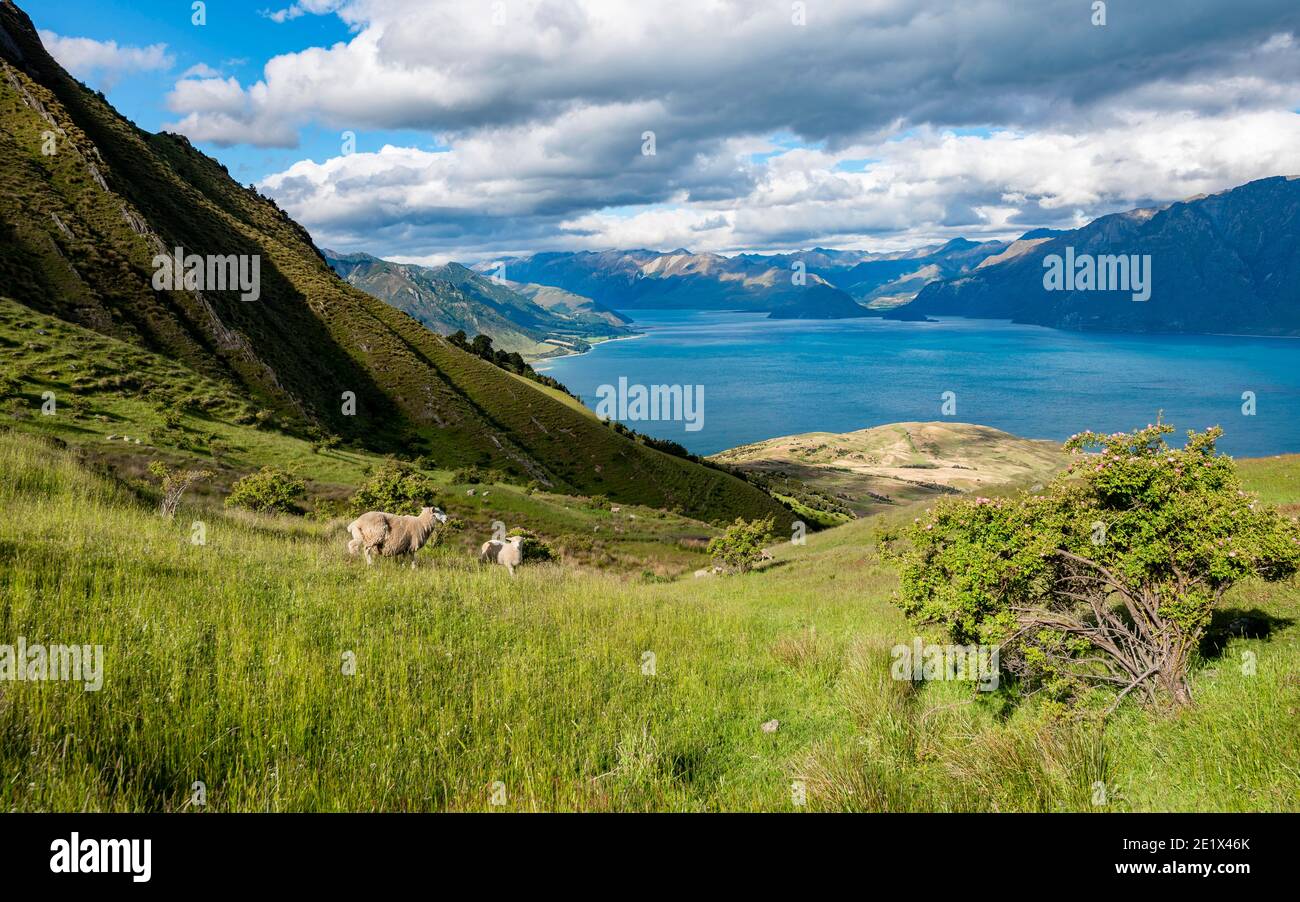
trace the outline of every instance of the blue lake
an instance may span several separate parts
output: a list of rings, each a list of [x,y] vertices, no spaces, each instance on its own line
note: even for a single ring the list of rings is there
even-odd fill
[[[843,432],[898,421],[953,420],[987,425],[1026,437],[1061,440],[1082,429],[1121,431],[1153,422],[1158,411],[1182,432],[1220,424],[1226,431],[1219,448],[1240,457],[1300,452],[1300,339],[1078,333],[985,320],[946,319],[936,323],[902,323],[877,320],[803,321],[768,320],[765,314],[636,310],[632,315],[645,336],[600,344],[589,353],[541,363],[536,368],[556,378],[594,409],[602,383],[704,385],[703,428],[688,432],[682,422],[629,421],[637,431],[682,443],[694,453],[705,454],[776,436],[813,431]],[[1243,392],[1254,392],[1256,415],[1243,415]],[[943,415],[943,393],[955,393],[955,416]]]

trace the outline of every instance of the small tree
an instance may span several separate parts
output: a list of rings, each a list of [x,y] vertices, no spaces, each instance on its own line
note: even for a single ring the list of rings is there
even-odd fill
[[[163,424],[168,430],[176,431],[183,428],[183,421],[181,412],[175,408],[167,408],[160,411]]]
[[[184,492],[196,482],[212,477],[211,471],[200,469],[171,469],[161,461],[156,460],[149,463],[148,471],[159,480],[162,492],[162,498],[160,502],[160,514],[169,519],[174,517]]]
[[[507,538],[522,536],[525,540],[521,546],[522,563],[530,564],[551,562],[557,560],[558,556],[549,544],[544,541],[534,531],[517,527],[511,529],[507,534]]]
[[[477,355],[481,357],[491,357],[493,354],[493,342],[491,337],[484,334],[479,334],[474,337],[470,344],[471,350]]]
[[[438,491],[436,483],[409,464],[401,462],[390,462],[375,473],[355,492],[349,502],[351,513],[358,514],[373,510],[397,514],[418,515],[424,506],[431,505]]]
[[[772,540],[775,523],[774,517],[749,521],[739,518],[720,535],[712,539],[706,549],[715,563],[730,572],[746,573],[763,558],[765,545]]]
[[[259,512],[295,513],[299,510],[297,502],[306,495],[306,486],[303,480],[290,472],[274,466],[267,466],[235,482],[225,502],[227,506],[240,507]]]
[[[453,472],[451,480],[453,484],[468,484],[475,485],[483,483],[489,479],[490,475],[483,470],[476,466],[461,468]]]
[[[1232,460],[1215,452],[1219,428],[1189,434],[1183,450],[1171,450],[1162,438],[1174,429],[1160,423],[1131,433],[1074,435],[1065,445],[1077,458],[1042,494],[1005,499],[944,500],[907,530],[908,546],[901,553],[901,607],[913,618],[946,626],[956,641],[1001,644],[1003,662],[1029,681],[1046,686],[1061,698],[1076,698],[1085,688],[1110,687],[1115,693],[1111,708],[1136,688],[1152,703],[1163,697],[1180,706],[1190,703],[1189,662],[1216,608],[1231,585],[1250,575],[1278,581],[1295,573],[1300,563],[1300,528],[1241,489]]]
[[[311,446],[313,453],[322,454],[327,451],[336,449],[340,446],[342,441],[340,437],[335,434],[321,433],[312,439]]]

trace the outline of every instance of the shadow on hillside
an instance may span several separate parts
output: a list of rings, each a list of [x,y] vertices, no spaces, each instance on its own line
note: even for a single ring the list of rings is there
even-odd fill
[[[1293,619],[1273,616],[1258,608],[1247,609],[1227,608],[1215,612],[1208,628],[1200,643],[1199,652],[1203,658],[1208,659],[1221,657],[1229,641],[1234,638],[1266,639],[1275,631],[1284,629],[1296,623]]]

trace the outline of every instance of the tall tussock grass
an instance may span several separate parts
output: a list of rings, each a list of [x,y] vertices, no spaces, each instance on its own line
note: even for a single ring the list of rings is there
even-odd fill
[[[847,526],[780,553],[784,566],[737,577],[650,582],[556,564],[521,568],[515,579],[456,548],[425,549],[414,571],[385,560],[370,568],[346,555],[342,524],[228,511],[215,499],[185,502],[174,520],[162,519],[149,499],[83,467],[71,452],[32,437],[0,431],[0,640],[104,646],[104,688],[88,693],[79,682],[0,682],[0,810],[323,811],[755,810],[860,811],[1290,809],[1300,795],[1300,673],[1295,586],[1248,587],[1234,604],[1269,611],[1281,625],[1265,638],[1232,638],[1194,673],[1197,706],[1173,718],[1126,705],[1107,723],[1072,724],[1007,687],[985,694],[957,682],[915,683],[890,677],[891,648],[913,634],[890,600],[894,577],[869,550],[868,527]],[[1258,671],[1247,677],[1237,664],[1249,651]],[[194,523],[204,524],[204,544],[193,543]]]

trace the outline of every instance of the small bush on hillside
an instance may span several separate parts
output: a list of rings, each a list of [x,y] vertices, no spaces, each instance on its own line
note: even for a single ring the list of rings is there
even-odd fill
[[[309,515],[311,519],[321,522],[328,522],[335,519],[351,515],[351,504],[349,500],[334,498],[318,498],[313,501],[313,505]]]
[[[524,563],[541,563],[556,560],[557,556],[551,546],[530,530],[519,528],[514,528],[508,532],[507,537],[522,536],[526,539],[522,544],[521,552]]]
[[[59,397],[59,405],[58,410],[61,415],[71,418],[77,419],[85,417],[90,409],[86,399],[75,393],[65,393]]]
[[[749,521],[739,518],[720,535],[712,539],[707,548],[715,564],[732,573],[746,573],[763,558],[765,545],[773,540],[775,517]]]
[[[454,484],[517,484],[519,480],[499,470],[480,466],[456,469],[451,478]]]
[[[211,471],[202,469],[171,469],[161,461],[154,460],[148,466],[148,471],[159,480],[162,493],[160,504],[160,514],[169,519],[174,517],[184,492],[196,482],[212,477]]]
[[[341,439],[338,435],[330,434],[322,434],[312,439],[311,446],[313,452],[319,454],[338,448],[341,443]]]
[[[452,482],[456,484],[479,484],[485,481],[485,472],[478,467],[459,468],[453,473]]]
[[[1041,493],[1003,499],[945,500],[906,530],[907,548],[901,552],[901,607],[918,621],[946,625],[955,642],[1000,644],[1003,665],[1063,701],[1077,701],[1105,686],[1113,696],[1111,708],[1135,689],[1151,703],[1164,698],[1179,706],[1191,703],[1188,668],[1214,612],[1232,584],[1253,575],[1270,581],[1288,578],[1300,568],[1300,527],[1241,490],[1233,461],[1215,450],[1220,428],[1191,433],[1183,450],[1171,450],[1162,439],[1173,427],[1158,424],[1130,433],[1081,433],[1065,443],[1077,459]],[[886,548],[899,539],[886,537]]]
[[[237,481],[226,500],[227,506],[238,507],[259,512],[294,513],[299,511],[298,501],[306,495],[306,486],[303,480],[290,472],[274,466],[268,466]]]
[[[676,581],[674,577],[669,575],[658,573],[652,570],[647,569],[642,571],[641,576],[641,582],[649,584],[670,584]]]
[[[433,505],[439,488],[433,481],[409,464],[402,462],[389,462],[368,478],[352,497],[349,504],[351,513],[358,514],[373,510],[397,514],[418,515],[423,507]]]

